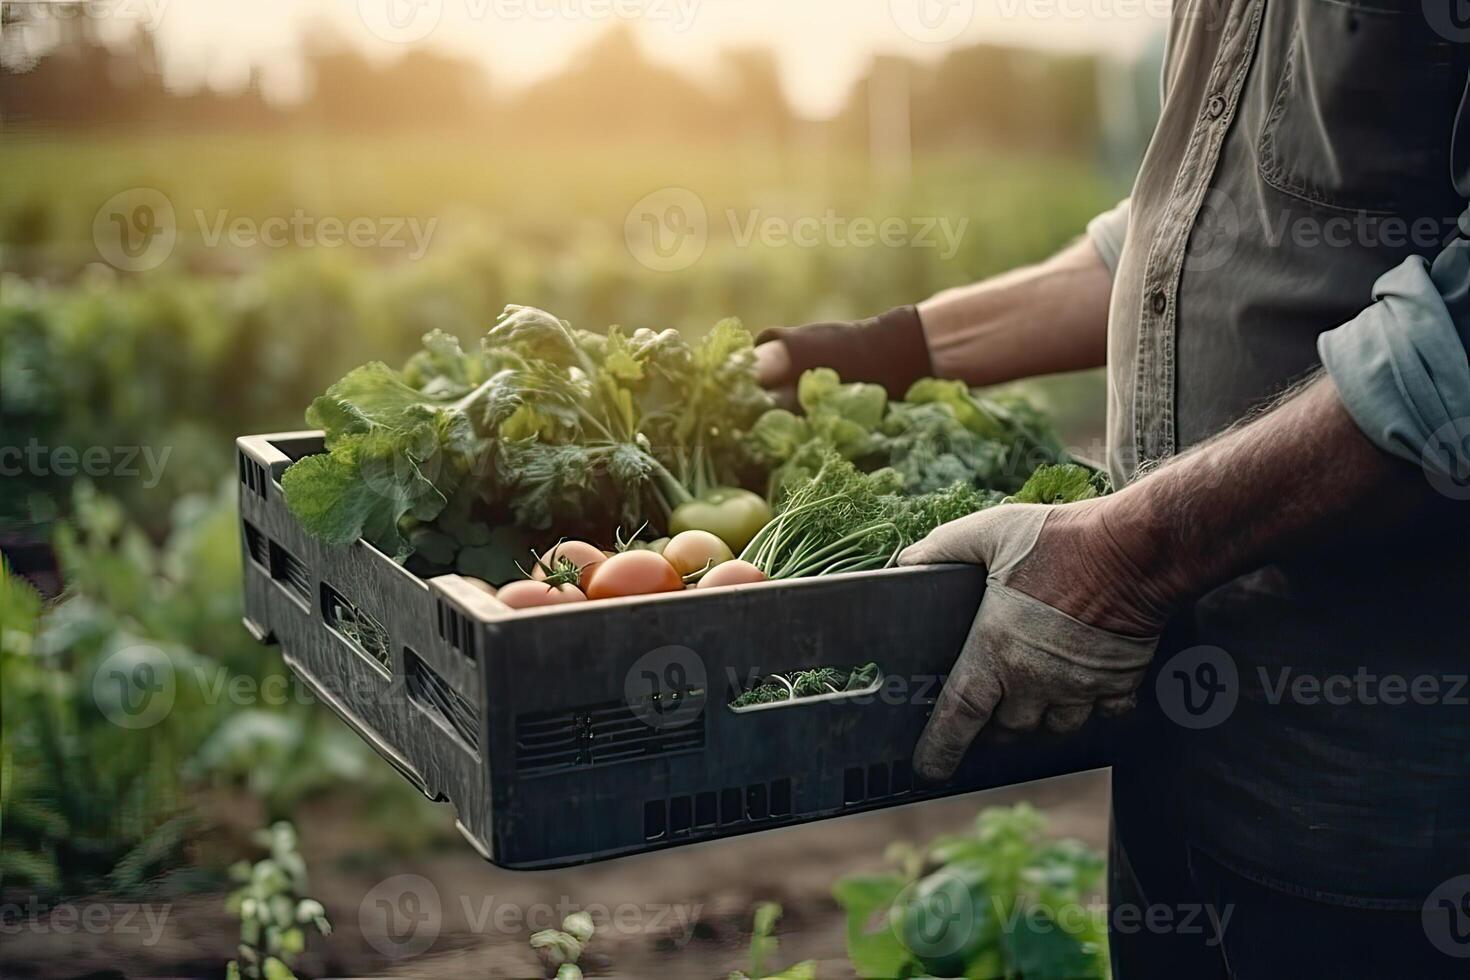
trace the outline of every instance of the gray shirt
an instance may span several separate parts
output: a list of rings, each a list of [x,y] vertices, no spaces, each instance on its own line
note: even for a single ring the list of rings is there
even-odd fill
[[[1344,529],[1337,544],[1263,569],[1205,597],[1177,634],[1224,650],[1238,676],[1238,705],[1225,721],[1203,731],[1175,732],[1182,751],[1167,775],[1194,813],[1195,845],[1262,879],[1331,900],[1411,909],[1470,852],[1470,706],[1453,704],[1447,693],[1470,668],[1462,612],[1470,593],[1470,441],[1470,245],[1461,229],[1470,188],[1470,113],[1465,113],[1467,30],[1425,18],[1436,6],[1416,0],[1177,0],[1170,27],[1161,117],[1129,200],[1092,223],[1088,232],[1115,273],[1109,330],[1109,466],[1117,483],[1227,428],[1324,363],[1355,421],[1381,448],[1422,464],[1445,496],[1382,539]],[[1360,673],[1428,678],[1440,685],[1437,703],[1389,706],[1352,688],[1345,701],[1304,698],[1278,685],[1306,675],[1318,683]]]

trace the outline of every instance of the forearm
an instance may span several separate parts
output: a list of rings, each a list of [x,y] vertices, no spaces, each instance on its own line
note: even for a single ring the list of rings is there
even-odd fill
[[[985,385],[1044,374],[1098,367],[1105,363],[1108,309],[1113,279],[1091,241],[1082,239],[1040,264],[1017,269],[970,286],[944,291],[918,306],[935,375],[962,379],[971,385]]]
[[[1419,472],[1372,445],[1348,415],[1331,380],[1319,376],[1268,412],[1213,439],[1124,488],[1099,508],[1100,524],[1133,565],[1151,603],[1164,606],[1193,597],[1261,565],[1297,554],[1347,527],[1366,533],[1384,528],[1401,519],[1429,489]]]

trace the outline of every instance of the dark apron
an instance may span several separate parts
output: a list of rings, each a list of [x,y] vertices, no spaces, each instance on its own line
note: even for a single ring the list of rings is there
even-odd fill
[[[1470,569],[1470,505],[1436,496],[1426,482],[1422,508],[1382,535],[1344,525],[1330,548],[1302,552],[1206,595],[1174,625],[1144,692],[1152,696],[1174,653],[1203,644],[1224,650],[1236,672],[1237,700],[1224,722],[1197,729],[1179,727],[1154,703],[1139,711],[1139,744],[1116,771],[1118,820],[1164,806],[1177,815],[1190,844],[1246,875],[1313,897],[1374,907],[1418,908],[1437,883],[1470,869]],[[1466,78],[1460,52],[1426,29],[1417,1],[1391,16],[1388,1],[1271,0],[1264,9],[1255,53],[1195,227],[1174,304],[1171,448],[1177,453],[1221,431],[1320,365],[1314,345],[1318,334],[1354,317],[1368,303],[1373,280],[1413,254],[1433,259],[1465,205],[1451,183],[1449,147]],[[1133,198],[1133,221],[1119,271],[1125,309],[1115,300],[1112,325],[1149,295],[1128,295],[1127,277],[1144,277],[1142,248],[1165,203],[1176,160],[1150,151]],[[1137,379],[1142,399],[1149,396],[1150,374],[1125,361],[1110,366]]]

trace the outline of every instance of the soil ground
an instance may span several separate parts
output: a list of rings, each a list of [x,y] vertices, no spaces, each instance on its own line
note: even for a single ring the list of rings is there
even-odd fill
[[[463,843],[447,839],[443,846],[399,859],[345,834],[356,823],[329,803],[308,808],[296,819],[311,868],[312,892],[326,905],[334,930],[330,938],[314,940],[298,971],[304,976],[376,976],[401,978],[532,977],[544,975],[526,941],[533,930],[558,924],[563,914],[580,907],[608,916],[582,963],[587,976],[717,978],[744,966],[752,911],[760,901],[777,901],[784,909],[774,967],[815,959],[822,980],[854,976],[845,956],[842,913],[831,897],[831,884],[846,873],[883,868],[885,847],[897,840],[921,841],[967,829],[980,808],[1029,802],[1047,811],[1052,835],[1078,838],[1101,851],[1105,846],[1108,808],[1108,774],[1097,771],[558,871],[528,873],[501,870],[483,862]],[[223,892],[150,901],[156,922],[165,911],[156,941],[144,913],[135,913],[128,929],[8,929],[4,938],[0,974],[6,977],[219,977],[234,947],[237,924],[223,911]],[[384,907],[417,924],[387,937],[381,928]],[[126,906],[102,895],[77,906],[106,905],[117,922]]]

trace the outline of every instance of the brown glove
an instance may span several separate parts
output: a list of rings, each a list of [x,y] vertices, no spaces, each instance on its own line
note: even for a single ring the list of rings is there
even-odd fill
[[[892,398],[902,398],[914,381],[932,374],[932,365],[918,310],[913,306],[902,306],[876,317],[854,321],[821,322],[798,327],[775,327],[762,331],[757,337],[758,370],[763,384],[780,394],[787,388],[794,401],[794,386],[804,371],[822,366],[834,369],[845,382],[861,381],[882,384]]]

